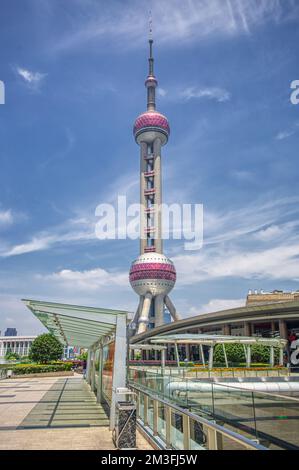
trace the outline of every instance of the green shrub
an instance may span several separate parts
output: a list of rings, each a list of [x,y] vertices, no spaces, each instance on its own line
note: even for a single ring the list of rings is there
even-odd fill
[[[189,362],[185,361],[187,362],[183,361],[185,362],[179,362],[180,367],[194,367],[194,362],[189,361],[191,362]]]
[[[227,357],[228,362],[234,364],[242,364],[246,365],[246,359],[243,345],[239,344],[226,344],[225,349]],[[253,344],[251,347],[251,363],[269,364],[270,358],[270,347],[259,344]],[[221,344],[215,345],[214,356],[214,364],[224,364],[225,362],[223,347]],[[279,357],[279,349],[274,347],[275,353],[275,360],[277,361]]]
[[[66,362],[67,363],[45,364],[17,364],[12,366],[11,369],[15,375],[31,374],[42,373],[58,372],[63,371],[70,371],[72,367],[72,363]]]
[[[227,357],[228,362],[231,363],[236,363],[245,362],[246,360],[243,345],[239,344],[235,343],[237,344],[227,344],[225,345],[225,349]],[[214,363],[223,364],[225,363],[225,359],[223,349],[223,345],[219,344],[215,346],[214,353]]]
[[[43,334],[37,337],[33,342],[30,351],[29,358],[35,362],[44,364],[60,359],[63,353],[63,347],[61,343],[51,334]]]

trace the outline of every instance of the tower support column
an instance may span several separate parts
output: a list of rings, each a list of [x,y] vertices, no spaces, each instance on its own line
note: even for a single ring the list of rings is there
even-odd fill
[[[157,253],[163,253],[162,236],[162,215],[161,210],[162,198],[161,163],[161,140],[158,138],[156,138],[153,145],[154,149],[154,154],[155,158],[154,163],[155,185],[155,213],[154,217],[155,223],[154,222],[155,228],[155,244]]]
[[[155,318],[155,328],[164,324],[164,295],[157,295],[154,300]]]

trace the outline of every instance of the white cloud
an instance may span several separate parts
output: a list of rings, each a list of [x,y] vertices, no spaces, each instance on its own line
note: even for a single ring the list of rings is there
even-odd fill
[[[158,95],[162,97],[165,97],[167,94],[167,90],[163,89],[165,88],[159,87],[158,86],[157,91]]]
[[[290,129],[283,131],[279,132],[276,136],[276,140],[283,140],[287,139],[297,133],[299,129],[299,122],[295,122],[291,127],[290,125]]]
[[[11,210],[10,209],[8,210],[0,210],[0,227],[3,226],[11,225],[12,224],[14,220],[13,215]]]
[[[222,246],[216,249],[202,249],[201,253],[182,255],[173,258],[178,274],[178,282],[182,285],[190,285],[198,283],[202,281],[207,281],[224,278],[260,279],[299,280],[299,265],[298,261],[299,253],[299,240],[297,243],[289,244],[264,250],[260,249],[254,251],[247,248],[240,248],[230,249],[226,246]]]
[[[269,227],[260,231],[255,234],[254,235],[255,238],[259,240],[265,241],[269,241],[279,237],[280,236],[285,233],[282,227],[280,227],[276,225],[273,225]]]
[[[190,0],[186,3],[179,0],[165,1],[153,0],[150,7],[152,12],[154,27],[154,36],[160,44],[166,43],[177,46],[184,41],[193,42],[211,36],[230,36],[240,34],[251,34],[254,29],[268,22],[278,23],[298,18],[299,12],[298,5],[292,0],[249,0],[245,1],[235,0]],[[106,5],[95,0],[88,3],[88,10],[85,15],[80,14],[77,20],[73,16],[70,31],[51,45],[51,51],[56,52],[86,44],[91,41],[105,39],[112,37],[115,42],[126,47],[135,47],[144,44],[144,31],[148,29],[147,20],[148,2],[136,0],[127,3],[125,8],[120,8],[117,1],[115,7],[111,1]]]
[[[183,99],[188,101],[192,99],[205,99],[203,98],[215,100],[221,103],[229,101],[231,98],[231,94],[227,90],[220,88],[215,87],[207,88],[192,87],[188,87],[179,94]]]
[[[54,240],[54,238],[49,236],[45,236],[45,237],[38,238],[34,238],[30,241],[26,243],[20,244],[18,244],[12,247],[1,253],[0,251],[0,256],[4,257],[8,257],[25,254],[27,253],[39,251],[44,250],[50,247]]]
[[[43,81],[47,74],[42,73],[38,72],[34,72],[24,68],[19,67],[18,66],[16,70],[18,75],[22,78],[29,87],[34,90],[38,90],[42,81]]]
[[[189,309],[189,313],[191,316],[196,315],[219,311],[236,308],[244,306],[245,302],[244,299],[212,299],[207,303],[201,306],[197,307],[192,307]]]
[[[295,131],[281,131],[283,132],[279,132],[276,137],[276,140],[284,140],[292,136],[293,134],[294,136]]]
[[[43,279],[47,281],[53,281],[62,285],[66,288],[83,290],[84,291],[91,291],[98,290],[104,287],[116,287],[120,288],[124,287],[129,288],[128,272],[110,272],[102,268],[90,269],[92,270],[77,271],[66,269],[64,269],[56,273],[44,276],[38,276],[39,279]]]

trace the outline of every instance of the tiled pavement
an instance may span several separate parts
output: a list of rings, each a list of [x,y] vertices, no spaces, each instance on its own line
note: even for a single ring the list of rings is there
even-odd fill
[[[110,449],[114,449],[108,425],[109,421],[101,405],[97,404],[95,397],[85,382],[80,378],[53,378],[11,379],[0,382],[0,449]],[[138,434],[137,439],[138,449],[151,449],[147,442]]]

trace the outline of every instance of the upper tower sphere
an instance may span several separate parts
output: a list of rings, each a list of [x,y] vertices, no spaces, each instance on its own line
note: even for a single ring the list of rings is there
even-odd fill
[[[169,122],[165,116],[160,113],[156,111],[147,111],[139,116],[136,120],[134,126],[134,130],[133,130],[136,142],[139,143],[142,141],[146,141],[149,142],[153,140],[158,136],[160,137],[163,145],[167,142],[170,132]]]

